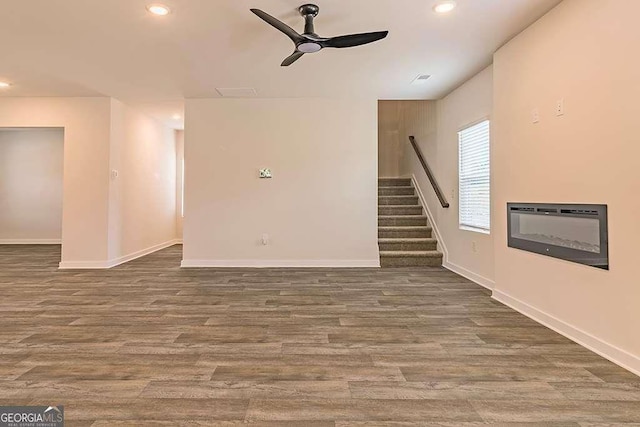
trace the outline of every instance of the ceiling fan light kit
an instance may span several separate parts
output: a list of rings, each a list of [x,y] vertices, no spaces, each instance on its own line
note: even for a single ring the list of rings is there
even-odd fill
[[[251,9],[251,11],[263,20],[289,37],[295,45],[295,49],[293,53],[282,62],[281,66],[289,66],[299,59],[305,54],[311,53],[315,53],[325,48],[343,48],[354,47],[371,43],[383,39],[388,36],[388,31],[383,31],[367,33],[347,35],[327,38],[319,36],[315,33],[314,20],[319,12],[319,6],[312,4],[306,4],[299,7],[299,11],[301,15],[305,20],[305,26],[304,33],[300,34],[284,23],[263,11],[259,9]]]

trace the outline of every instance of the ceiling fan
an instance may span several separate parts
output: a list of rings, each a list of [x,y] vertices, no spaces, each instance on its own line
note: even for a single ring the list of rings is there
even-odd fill
[[[315,32],[314,27],[314,18],[319,14],[319,6],[312,4],[306,4],[298,8],[300,14],[305,18],[305,26],[304,33],[300,34],[284,23],[261,10],[257,9],[250,9],[253,13],[289,37],[295,45],[294,53],[288,57],[282,62],[281,66],[289,66],[302,57],[305,53],[314,53],[319,51],[324,48],[345,48],[358,46],[368,44],[383,39],[388,35],[388,31],[383,31],[349,35],[326,38],[318,36]]]

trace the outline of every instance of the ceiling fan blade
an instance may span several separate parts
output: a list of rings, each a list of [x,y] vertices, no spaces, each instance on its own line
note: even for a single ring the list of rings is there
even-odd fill
[[[381,32],[376,32],[333,37],[321,43],[323,47],[342,48],[354,47],[371,43],[383,39],[388,35],[389,31],[379,31]]]
[[[281,66],[288,66],[292,64],[303,56],[304,54],[303,52],[295,51],[293,54],[288,57],[282,62]]]
[[[250,9],[253,13],[269,24],[277,29],[289,37],[294,43],[298,43],[305,39],[302,36],[290,27],[272,16],[261,10],[257,9]]]

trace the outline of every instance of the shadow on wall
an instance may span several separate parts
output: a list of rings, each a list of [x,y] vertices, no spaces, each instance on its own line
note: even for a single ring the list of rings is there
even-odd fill
[[[0,128],[0,244],[60,244],[62,237],[64,138],[64,128]]]

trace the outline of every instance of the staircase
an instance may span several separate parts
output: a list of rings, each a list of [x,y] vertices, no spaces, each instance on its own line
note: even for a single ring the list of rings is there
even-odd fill
[[[411,267],[442,266],[442,253],[437,251],[437,240],[432,237],[432,229],[428,224],[428,220],[410,179],[406,178],[383,178],[379,180],[378,193],[378,229],[380,261],[382,267]]]

